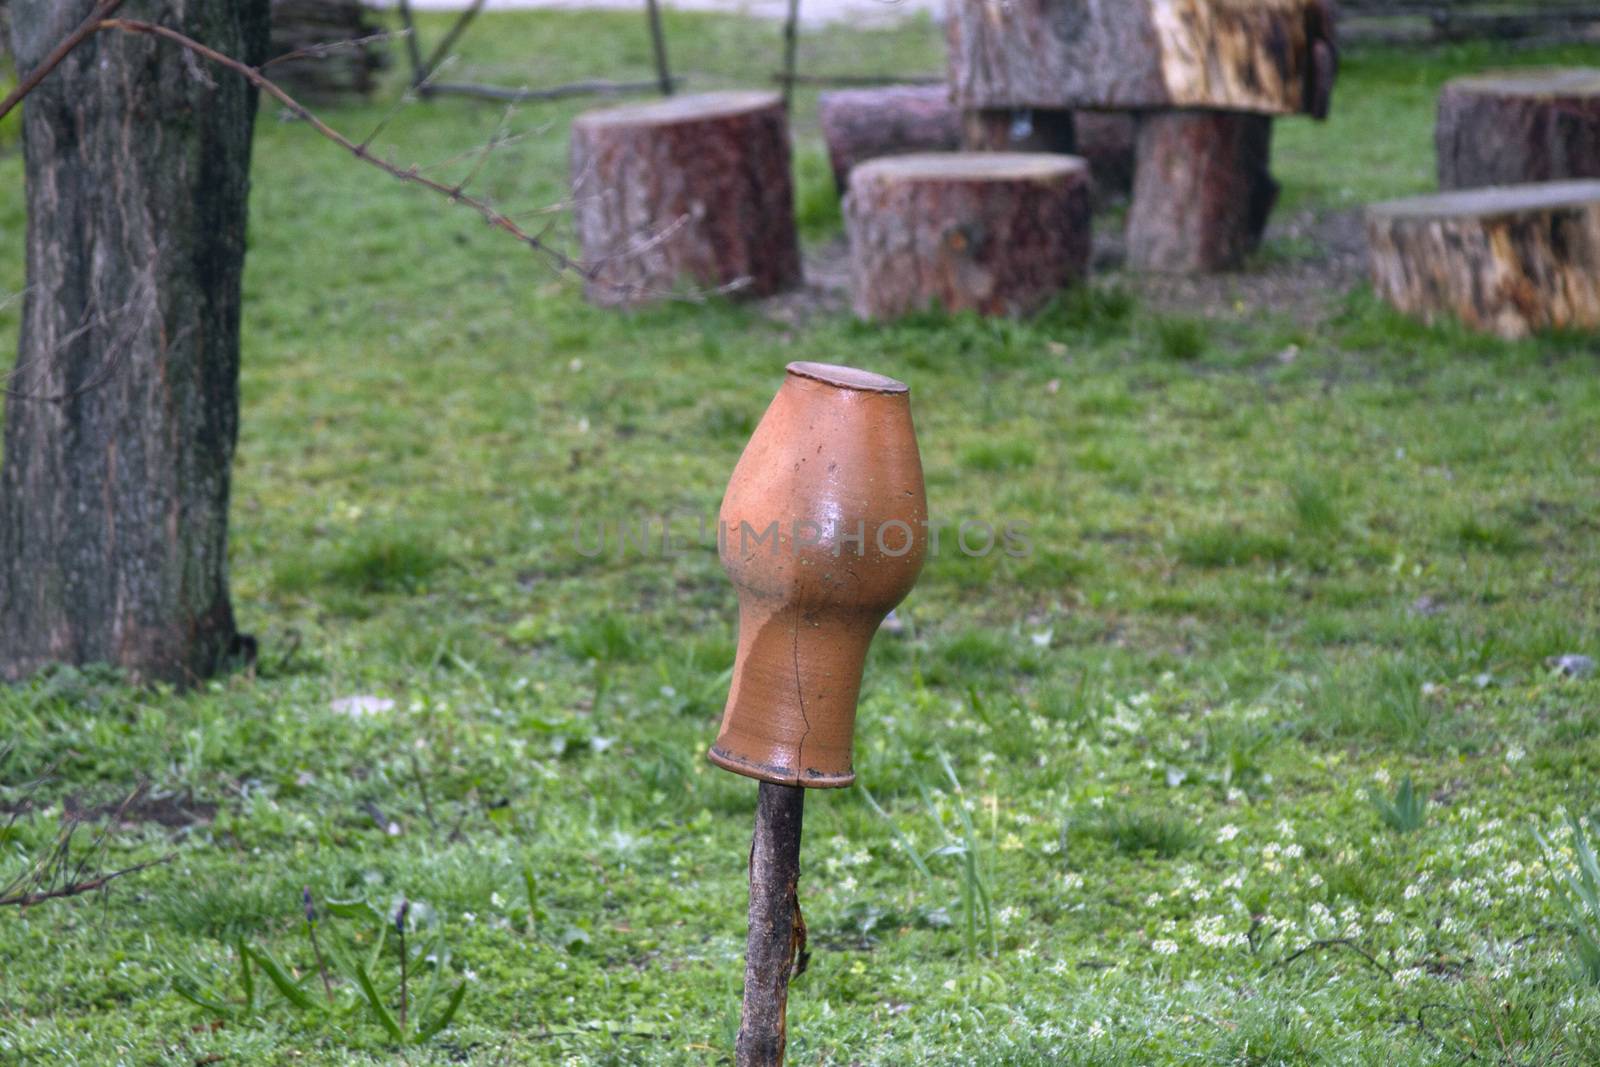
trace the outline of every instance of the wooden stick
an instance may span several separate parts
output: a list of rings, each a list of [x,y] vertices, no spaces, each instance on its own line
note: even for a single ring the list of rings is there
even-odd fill
[[[804,796],[804,788],[761,781],[750,860],[749,924],[741,1026],[737,1036],[735,1067],[783,1067],[786,1040],[786,1004],[791,974],[804,970],[806,931],[797,896]]]
[[[839,87],[910,85],[943,85],[947,79],[945,75],[925,74],[898,75],[892,74],[828,74],[810,75],[777,71],[771,74],[772,81],[781,85],[786,83],[799,86]]]
[[[414,18],[409,0],[398,0],[398,10],[406,36],[408,56],[412,71],[411,86],[416,87],[426,79]]]
[[[654,52],[659,89],[663,96],[672,96],[674,84],[670,74],[668,59],[658,0],[646,0],[647,15]]]
[[[784,29],[784,56],[782,92],[785,109],[790,107],[793,93],[797,59],[798,27],[800,0],[789,0],[787,16]]]
[[[417,79],[418,86],[430,77],[447,55],[450,49],[471,22],[482,9],[487,0],[474,0],[470,7],[464,10],[442,40],[438,44],[423,64]]]
[[[618,82],[606,80],[587,80],[539,89],[517,89],[465,83],[434,83],[428,88],[431,95],[452,94],[486,100],[512,103],[528,101],[561,99],[581,95],[613,95],[648,91],[659,86],[656,82]],[[682,83],[683,79],[673,79],[674,87]]]

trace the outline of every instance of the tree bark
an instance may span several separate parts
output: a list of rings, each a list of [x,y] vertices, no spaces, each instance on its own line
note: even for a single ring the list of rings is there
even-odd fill
[[[1271,117],[1227,112],[1175,111],[1142,115],[1137,136],[1137,167],[1127,227],[1129,266],[1139,270],[1173,273],[1199,273],[1236,268],[1259,244],[1279,189],[1270,172]]]
[[[1053,154],[974,153],[901,156],[869,162],[854,170],[844,208],[851,252],[853,307],[863,319],[887,319],[935,306],[951,311],[971,310],[990,315],[1016,315],[1034,312],[1064,287],[1085,275],[1090,247],[1090,179],[1083,159]]]
[[[138,680],[191,684],[222,667],[238,645],[227,582],[227,512],[238,417],[239,324],[248,174],[256,94],[241,78],[203,68],[170,43],[135,35],[101,32],[79,47],[26,99],[23,136],[28,209],[27,278],[17,364],[8,382],[3,461],[0,465],[0,677],[19,679],[51,663],[109,662]],[[129,0],[120,13],[172,26],[227,54],[259,64],[269,40],[268,0]],[[91,0],[13,0],[13,39],[19,67],[29,70],[94,7]]]
[[[794,216],[787,115],[778,93],[722,91],[586,112],[571,127],[571,169],[575,222],[586,265],[593,270],[585,290],[589,301],[604,306],[636,304],[669,296],[685,288],[724,291],[736,297],[766,296],[799,283],[801,270]]]
[[[1368,209],[1366,224],[1372,277],[1377,293],[1399,309],[1429,322],[1454,317],[1472,328],[1515,339],[1546,329],[1600,329],[1600,182],[1592,180],[1466,190],[1376,204]]]
[[[847,186],[849,171],[857,164],[878,157],[915,152],[953,150],[961,146],[961,113],[949,103],[947,90],[942,86],[888,86],[879,88],[841,90],[821,93],[818,99],[818,119],[824,137],[837,187],[842,193]]]
[[[1203,108],[1276,114],[1326,112],[1324,80],[1331,86],[1331,71],[1323,68],[1332,54],[1332,22],[1329,0],[948,0],[946,26],[950,80],[954,100],[964,108],[1074,108],[1133,109]]]
[[[747,946],[742,1017],[735,1050],[735,1067],[783,1067],[787,1035],[786,1010],[789,980],[796,969],[796,953],[805,953],[806,931],[797,896],[805,788],[763,781],[759,784],[757,813],[750,857],[750,887]]]
[[[1439,186],[1448,189],[1600,177],[1600,69],[1537,70],[1487,74],[1456,79],[1447,84],[1439,98],[1435,133]]]

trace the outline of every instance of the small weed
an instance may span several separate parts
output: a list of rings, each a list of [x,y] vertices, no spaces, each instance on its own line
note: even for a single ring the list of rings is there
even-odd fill
[[[1170,361],[1187,362],[1195,360],[1205,353],[1209,345],[1209,326],[1203,319],[1167,316],[1155,320],[1155,343],[1158,354]]]
[[[1407,775],[1397,787],[1392,797],[1386,797],[1376,792],[1371,793],[1370,800],[1384,825],[1396,833],[1409,834],[1421,829],[1427,821],[1428,798],[1423,793],[1415,789],[1411,776]]]
[[[1239,529],[1231,525],[1222,524],[1196,530],[1180,536],[1176,548],[1178,556],[1183,562],[1193,566],[1216,568],[1254,563],[1280,563],[1290,558],[1292,548],[1288,539],[1277,535]]]
[[[1567,820],[1571,835],[1572,850],[1575,856],[1576,870],[1563,873],[1567,891],[1564,897],[1569,917],[1569,957],[1576,975],[1589,986],[1600,986],[1600,865],[1593,843],[1585,829],[1583,822],[1569,814]],[[1556,870],[1563,870],[1565,865],[1556,851],[1536,828],[1535,832]]]
[[[1129,855],[1151,854],[1161,859],[1170,859],[1190,851],[1201,843],[1201,834],[1192,822],[1168,811],[1137,808],[1121,803],[1109,802],[1086,819],[1081,820],[1076,824],[1088,836],[1105,842],[1117,850]]]

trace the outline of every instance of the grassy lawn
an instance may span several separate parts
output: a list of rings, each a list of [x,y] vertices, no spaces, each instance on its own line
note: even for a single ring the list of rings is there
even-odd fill
[[[734,461],[791,359],[855,363],[910,382],[935,516],[1027,524],[1028,557],[941,555],[873,650],[856,738],[860,788],[809,796],[802,894],[814,952],[789,1004],[794,1064],[1581,1064],[1600,1060],[1600,993],[1568,969],[1562,893],[1533,829],[1564,842],[1562,815],[1600,808],[1600,680],[1560,678],[1549,657],[1600,653],[1600,346],[1587,337],[1504,343],[1399,319],[1361,288],[1323,293],[1312,318],[1245,301],[1174,313],[1112,275],[1026,324],[928,316],[883,329],[828,311],[789,316],[722,304],[618,314],[587,308],[571,282],[467,214],[384,178],[267,110],[256,145],[233,552],[236,611],[263,646],[259,668],[188,694],[131,690],[99,671],[63,671],[0,695],[0,804],[36,803],[0,834],[0,881],[48,848],[63,811],[113,803],[141,779],[154,791],[109,833],[110,865],[177,855],[98,894],[0,914],[0,1064],[699,1064],[725,1062],[737,1023],[753,783],[707,765],[733,652],[733,596],[708,543],[671,558],[581,554],[572,529],[671,513],[680,540],[712,518]],[[1446,76],[1498,63],[1592,62],[1592,50],[1347,56],[1331,123],[1280,122],[1276,155],[1285,215],[1323,215],[1431,186],[1433,95]],[[448,100],[401,109],[379,142],[402,163],[450,160],[505,128],[519,135],[478,173],[478,187],[529,217],[563,197],[566,123],[584,102],[517,109]],[[515,84],[648,76],[649,44],[634,14],[485,15],[465,39],[459,74]],[[413,986],[467,984],[456,1021],[429,1043],[399,1050],[347,980],[326,1009],[301,908],[310,887],[326,951],[368,951],[398,900],[412,900]],[[675,64],[696,89],[764,81],[779,59],[776,27],[737,18],[668,14]],[[938,70],[938,31],[915,22],[895,31],[826,30],[807,37],[801,55],[810,71]],[[801,224],[814,251],[839,233],[810,95],[796,113]],[[0,161],[0,293],[21,289],[22,166],[14,150]],[[293,1008],[255,966],[257,1010],[242,1010],[240,944],[306,977],[311,1009]],[[393,935],[370,967],[379,999],[399,1003]],[[1429,802],[1419,818],[1379,814],[1408,777]],[[1287,235],[1265,249],[1258,274],[1318,252]],[[389,99],[328,114],[358,136],[389,110]],[[18,307],[0,306],[0,347],[14,351]],[[392,702],[364,715],[333,702],[359,694]]]

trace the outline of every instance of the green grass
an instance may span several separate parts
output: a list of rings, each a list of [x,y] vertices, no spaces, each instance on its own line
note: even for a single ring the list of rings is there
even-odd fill
[[[186,694],[130,690],[102,670],[60,671],[0,694],[0,807],[53,767],[35,810],[0,831],[0,881],[54,840],[62,806],[110,803],[137,782],[215,815],[173,827],[139,810],[111,832],[111,863],[177,856],[91,897],[0,913],[0,1063],[446,1064],[699,1064],[723,1062],[736,1029],[753,784],[707,765],[732,658],[735,599],[695,521],[711,520],[739,450],[792,358],[854,362],[910,381],[934,515],[1024,525],[1029,554],[941,555],[872,652],[857,725],[858,789],[809,796],[802,890],[814,955],[791,995],[791,1061],[798,1064],[1583,1064],[1600,1055],[1600,995],[1567,966],[1566,819],[1600,809],[1599,680],[1555,678],[1546,657],[1600,651],[1600,359],[1593,341],[1569,336],[1508,343],[1405,321],[1357,289],[1312,327],[1265,310],[1207,316],[1144,305],[1115,277],[1071,293],[1026,324],[929,315],[878,328],[826,313],[787,323],[722,303],[619,314],[587,308],[569,280],[462,214],[360,166],[268,111],[258,130],[244,318],[244,403],[231,545],[236,613],[263,645],[259,667]],[[276,994],[222,1025],[173,991],[186,974],[237,999],[238,939],[275,954],[321,997],[299,902],[308,885],[318,901],[413,902],[417,931],[440,930],[467,998],[449,1030],[402,1056],[345,983],[336,1012],[297,1011]],[[1574,60],[1577,52],[1472,50],[1347,56],[1331,124],[1282,121],[1275,156],[1288,210],[1336,208],[1429,185],[1433,94],[1444,77],[1482,65]],[[485,15],[468,35],[460,75],[545,84],[590,75],[648,77],[649,48],[636,13]],[[559,202],[572,103],[520,108],[478,186],[517,212]],[[764,81],[780,55],[772,24],[668,12],[675,64],[697,88]],[[808,70],[937,70],[939,31],[922,21],[896,31],[827,30],[802,43]],[[502,109],[446,99],[402,109],[380,142],[402,162],[444,160],[489,138]],[[813,93],[800,94],[795,119],[801,212],[809,242],[837,237],[838,211],[816,132]],[[680,555],[585,555],[572,534],[670,513]],[[21,289],[21,160],[0,156],[0,292]],[[1426,819],[1390,833],[1372,804],[1408,777],[1427,793]],[[359,136],[389,110],[388,98],[328,115]],[[367,716],[333,709],[355,694],[394,701]],[[13,347],[20,307],[0,304],[0,345]],[[392,954],[373,977],[394,998]]]

